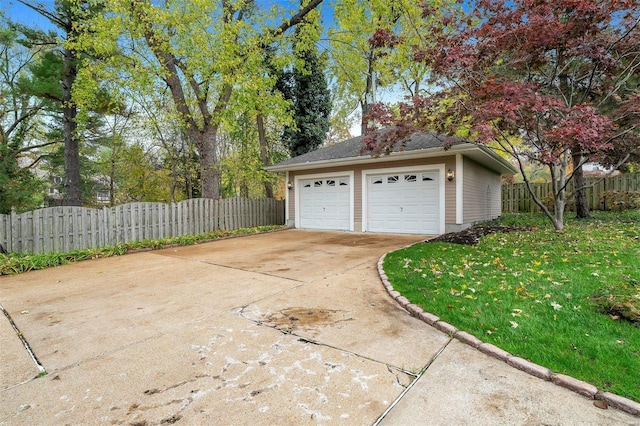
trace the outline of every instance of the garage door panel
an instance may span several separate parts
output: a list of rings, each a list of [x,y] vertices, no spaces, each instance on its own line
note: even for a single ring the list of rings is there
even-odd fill
[[[350,178],[343,176],[323,178],[301,180],[299,184],[300,192],[299,211],[301,228],[339,230],[350,230],[350,213],[351,209]]]
[[[392,220],[388,220],[374,220],[370,221],[369,225],[371,229],[369,230],[372,232],[394,232],[401,233],[402,229],[399,221]]]
[[[405,215],[408,218],[412,216],[415,216],[420,217],[422,209],[420,205],[417,203],[405,203],[403,208],[402,211]]]
[[[422,204],[420,204],[420,212],[423,214],[431,214],[429,213],[437,214],[440,212],[438,211],[439,203],[437,202],[433,202],[430,200]]]
[[[437,234],[440,230],[440,202],[439,173],[435,171],[417,172],[390,173],[368,176],[367,181],[367,230],[374,232],[387,232]]]

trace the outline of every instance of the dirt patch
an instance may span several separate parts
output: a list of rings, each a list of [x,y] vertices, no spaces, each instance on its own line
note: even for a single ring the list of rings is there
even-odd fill
[[[345,318],[345,312],[343,311],[320,308],[310,308],[294,307],[285,309],[267,316],[263,322],[279,329],[285,330],[290,332],[297,328],[303,328],[307,329],[322,325],[331,325],[339,322],[352,320],[352,318]]]
[[[441,242],[465,245],[476,245],[481,237],[495,233],[503,233],[532,230],[532,227],[502,226],[492,226],[490,227],[471,227],[459,232],[445,234],[427,241],[428,242]]]
[[[321,240],[316,244],[327,245],[335,245],[348,247],[359,246],[378,246],[386,244],[389,240],[383,236],[376,236],[368,235],[364,236],[353,233],[347,233],[343,235],[330,236]]]

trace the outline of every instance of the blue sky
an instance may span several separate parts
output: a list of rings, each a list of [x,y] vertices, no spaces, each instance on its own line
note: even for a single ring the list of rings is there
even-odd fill
[[[50,28],[50,22],[26,6],[14,0],[8,0],[7,2],[3,2],[0,8],[11,20],[31,26],[36,26],[42,29]],[[53,0],[46,0],[37,2],[52,10],[53,8]]]

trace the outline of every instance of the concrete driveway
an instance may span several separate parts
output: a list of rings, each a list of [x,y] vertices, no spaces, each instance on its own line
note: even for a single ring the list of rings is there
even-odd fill
[[[0,388],[0,424],[245,424],[405,424],[639,424],[638,418],[616,410],[595,408],[590,400],[512,368],[469,347],[410,316],[387,295],[376,272],[376,262],[383,253],[417,241],[419,237],[292,230],[97,260],[0,279],[0,300],[49,374],[33,380],[38,371],[6,319],[0,318],[1,369]]]

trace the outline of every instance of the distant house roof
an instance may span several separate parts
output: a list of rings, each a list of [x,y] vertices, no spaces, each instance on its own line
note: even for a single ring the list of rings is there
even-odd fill
[[[394,146],[393,152],[387,155],[382,155],[378,158],[363,150],[364,146],[364,136],[360,136],[298,156],[289,159],[265,168],[267,170],[276,172],[300,170],[384,161],[392,161],[413,158],[422,158],[463,153],[478,162],[502,174],[513,174],[517,172],[512,165],[489,148],[469,143],[462,139],[439,135],[427,132],[416,132],[407,139],[401,141]],[[449,149],[444,150],[447,144]]]

